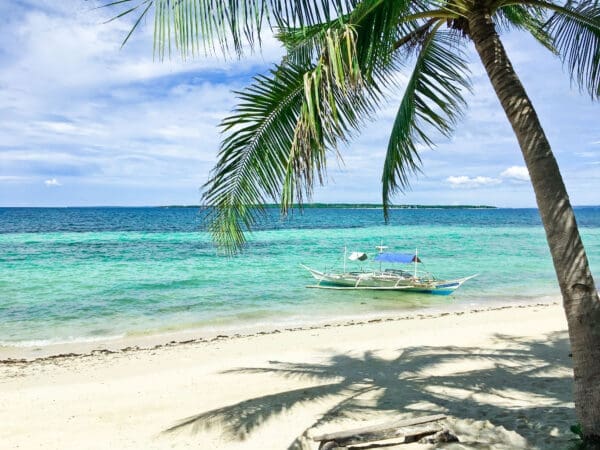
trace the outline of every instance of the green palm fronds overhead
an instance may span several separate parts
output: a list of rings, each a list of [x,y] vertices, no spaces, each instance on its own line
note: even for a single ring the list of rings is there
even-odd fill
[[[391,90],[404,91],[391,132],[382,174],[382,195],[386,219],[393,195],[407,189],[412,174],[421,169],[418,151],[421,145],[433,146],[437,135],[449,136],[467,106],[462,96],[470,88],[469,72],[464,55],[464,45],[469,39],[468,15],[482,8],[490,15],[500,31],[515,29],[527,31],[544,46],[562,59],[574,82],[596,99],[600,94],[600,8],[597,1],[503,0],[327,0],[313,1],[286,0],[123,0],[106,5],[125,9],[116,15],[137,14],[132,33],[146,15],[154,14],[154,53],[160,60],[175,50],[185,57],[214,52],[239,56],[260,46],[260,35],[266,28],[271,29],[286,51],[282,61],[267,74],[256,77],[250,87],[238,93],[239,105],[221,124],[223,139],[216,166],[204,188],[203,201],[210,209],[208,225],[218,243],[229,252],[239,250],[245,241],[244,233],[252,228],[262,213],[261,204],[278,201],[284,214],[291,205],[310,198],[315,183],[325,183],[328,155],[340,159],[339,142],[348,142],[377,111]],[[410,64],[413,68],[407,84],[398,83],[399,69]]]

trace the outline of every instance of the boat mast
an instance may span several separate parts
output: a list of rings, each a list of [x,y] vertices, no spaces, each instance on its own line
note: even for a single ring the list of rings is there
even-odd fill
[[[416,247],[415,251],[414,262],[414,277],[417,278],[417,268],[418,254],[418,250]]]
[[[346,273],[346,266],[347,250],[347,246],[345,246],[344,249],[344,256],[343,269],[343,273]]]
[[[381,240],[381,242],[380,246],[376,246],[376,249],[378,249],[379,254],[382,254],[384,249],[385,249],[388,247],[383,245],[383,240]],[[382,270],[382,263],[383,262],[379,261],[379,272],[383,271]]]

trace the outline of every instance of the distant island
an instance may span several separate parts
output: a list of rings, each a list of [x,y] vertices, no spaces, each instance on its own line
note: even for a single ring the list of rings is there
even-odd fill
[[[382,209],[383,205],[379,204],[363,203],[307,203],[300,206],[305,209]],[[497,209],[497,206],[483,205],[419,205],[421,204],[411,205],[396,205],[390,206],[390,209]],[[203,206],[197,205],[164,205],[159,208],[200,208]],[[266,204],[265,208],[280,208],[280,204]],[[299,208],[299,205],[295,204],[294,203],[293,208]]]

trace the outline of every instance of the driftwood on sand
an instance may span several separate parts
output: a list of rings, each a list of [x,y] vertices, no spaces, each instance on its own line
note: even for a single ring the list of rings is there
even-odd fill
[[[428,436],[434,435],[443,431],[438,422],[446,418],[445,415],[439,414],[414,418],[389,421],[385,423],[315,436],[311,439],[320,443],[319,449],[326,450],[343,447],[350,445],[392,439],[403,438],[403,443],[415,442]],[[445,432],[444,436],[450,433]]]

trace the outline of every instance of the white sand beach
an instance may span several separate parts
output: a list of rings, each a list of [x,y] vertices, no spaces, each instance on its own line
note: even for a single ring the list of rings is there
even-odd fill
[[[5,361],[9,356],[0,354],[0,427],[0,448],[89,449],[197,448],[204,449],[317,449],[310,436],[383,421],[393,418],[443,413],[449,415],[444,425],[459,437],[460,444],[448,444],[443,448],[544,449],[564,449],[571,443],[570,425],[576,422],[571,395],[572,377],[565,317],[560,304],[498,308],[493,310],[451,313],[394,320],[390,319],[231,338],[165,345],[154,348],[39,359],[27,362]],[[425,444],[408,444],[400,448],[431,448]]]

